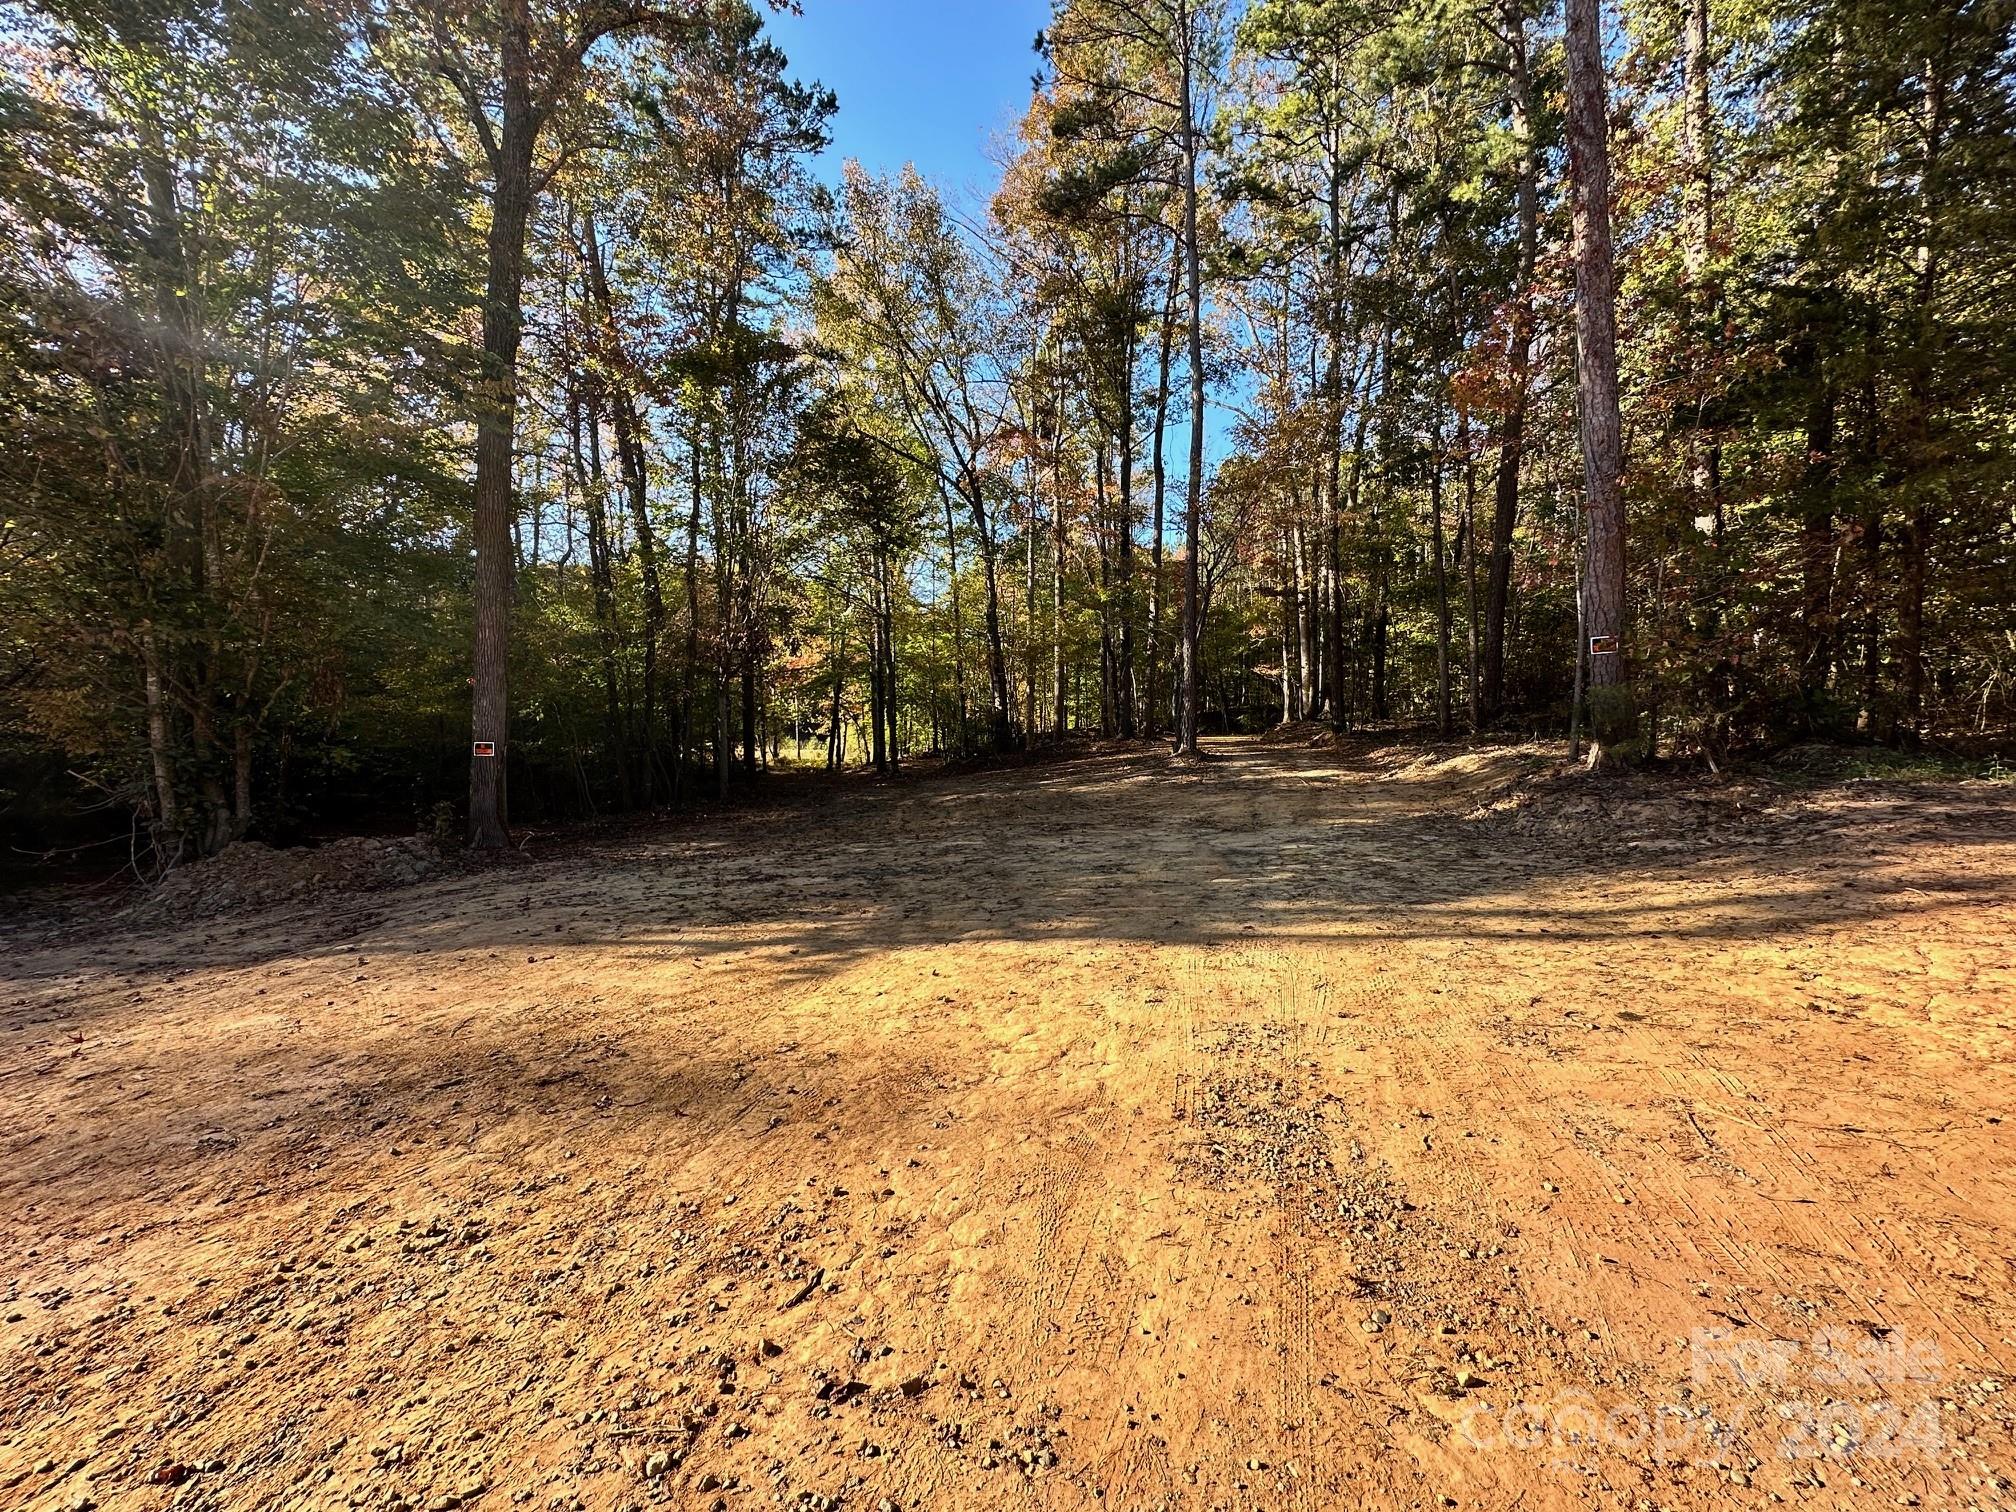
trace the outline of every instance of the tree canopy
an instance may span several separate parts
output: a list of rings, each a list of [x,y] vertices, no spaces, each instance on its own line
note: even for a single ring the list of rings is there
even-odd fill
[[[998,751],[1083,731],[1171,740],[1286,721],[1432,723],[1446,732],[1581,727],[1624,758],[1707,757],[1813,736],[1911,743],[1997,738],[2016,707],[2016,266],[2016,13],[1994,0],[1630,0],[1614,13],[1521,0],[1057,0],[993,201],[966,206],[916,174],[816,171],[846,104],[798,74],[747,0],[567,1],[9,0],[0,41],[0,809],[16,845],[45,849],[129,835],[144,867],[368,817],[428,822],[447,804],[482,844],[510,823],[723,796],[775,765]]]

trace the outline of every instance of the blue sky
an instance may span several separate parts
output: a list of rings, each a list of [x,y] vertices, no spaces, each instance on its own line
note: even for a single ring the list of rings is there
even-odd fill
[[[1030,77],[1039,66],[1031,44],[1050,14],[1048,0],[802,0],[804,15],[773,14],[768,28],[790,60],[793,77],[833,88],[839,101],[832,146],[821,166],[822,176],[836,180],[841,162],[852,156],[879,173],[912,163],[963,201],[985,203],[999,175],[987,151],[990,138],[1010,133],[1028,102]]]
[[[801,0],[804,14],[771,13],[768,28],[790,61],[790,75],[801,82],[821,82],[839,97],[830,146],[820,165],[821,176],[835,182],[845,159],[856,158],[872,171],[887,174],[911,163],[946,192],[949,200],[980,216],[1000,179],[993,144],[1011,135],[1029,101],[1031,77],[1040,65],[1031,45],[1051,14],[1049,0]],[[1229,451],[1230,410],[1214,400],[1207,423],[1207,448],[1214,463]],[[1179,401],[1171,414],[1168,447],[1172,474],[1185,472],[1187,412]]]

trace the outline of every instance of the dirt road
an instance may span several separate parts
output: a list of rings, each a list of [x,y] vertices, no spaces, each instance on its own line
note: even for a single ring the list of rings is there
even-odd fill
[[[1466,813],[1519,755],[1410,760],[1224,743],[1195,768],[1143,753],[854,791],[831,804],[599,841],[541,863],[221,925],[13,946],[0,979],[0,1505],[25,1507],[1088,1508],[2009,1507],[2016,1363],[2016,796],[2009,787],[1841,788],[1687,835]]]

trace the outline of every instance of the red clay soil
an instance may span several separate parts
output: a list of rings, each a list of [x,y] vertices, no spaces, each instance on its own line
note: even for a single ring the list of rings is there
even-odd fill
[[[1705,808],[1693,824],[1638,794],[1493,799],[1536,753],[1379,757],[1221,741],[1202,764],[1129,753],[860,790],[832,805],[590,839],[541,862],[169,929],[143,919],[0,945],[0,1508],[1120,1508],[2009,1507],[2016,1358],[2016,791],[1992,784],[1856,785]]]

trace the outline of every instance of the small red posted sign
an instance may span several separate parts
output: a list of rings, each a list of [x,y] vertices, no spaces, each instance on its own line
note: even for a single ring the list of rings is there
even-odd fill
[[[1619,648],[1618,637],[1614,635],[1594,635],[1589,638],[1589,653],[1596,656],[1617,654]]]
[[[473,745],[473,755],[478,758],[494,758],[496,754],[496,747],[494,742],[486,741],[476,741]]]

